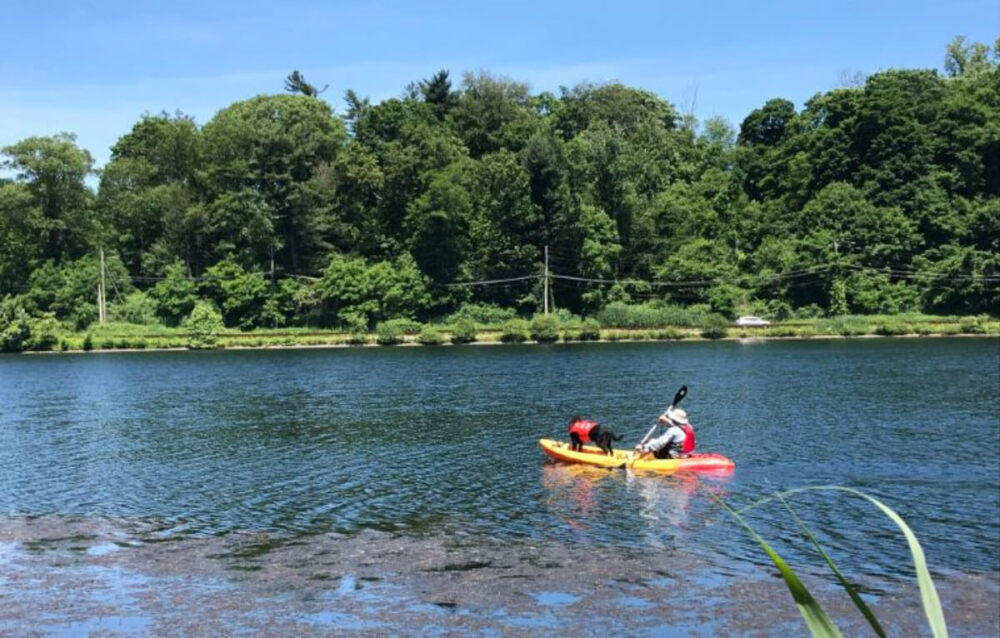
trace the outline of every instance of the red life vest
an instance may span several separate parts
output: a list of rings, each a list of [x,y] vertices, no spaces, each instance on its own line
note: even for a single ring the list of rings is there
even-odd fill
[[[577,420],[572,423],[569,429],[569,433],[576,433],[582,442],[590,442],[589,432],[597,425],[597,421]]]
[[[684,454],[689,454],[693,452],[695,448],[695,436],[693,428],[690,424],[680,424],[679,427],[685,432],[685,439],[680,452]]]

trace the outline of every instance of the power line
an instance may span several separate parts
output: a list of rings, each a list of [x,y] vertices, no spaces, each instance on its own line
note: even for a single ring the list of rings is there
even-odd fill
[[[490,280],[483,280],[468,282],[460,282],[445,284],[445,286],[456,287],[483,285],[489,285],[514,282],[541,278],[545,275],[537,274],[516,277]]]

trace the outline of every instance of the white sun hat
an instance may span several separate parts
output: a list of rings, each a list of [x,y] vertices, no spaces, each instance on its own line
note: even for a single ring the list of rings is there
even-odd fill
[[[682,409],[675,408],[671,410],[667,413],[667,417],[672,421],[679,424],[688,424],[688,419],[686,411]]]

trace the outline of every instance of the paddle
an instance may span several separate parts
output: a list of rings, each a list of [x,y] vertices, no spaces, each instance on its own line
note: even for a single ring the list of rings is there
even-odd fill
[[[671,404],[664,410],[663,414],[667,414],[675,407],[679,404],[682,399],[686,396],[688,389],[686,385],[683,385],[676,393]],[[655,431],[659,424],[657,420],[638,445],[641,446],[645,444]],[[634,460],[635,454],[634,449],[629,455],[624,463],[618,467],[623,468],[630,465]]]

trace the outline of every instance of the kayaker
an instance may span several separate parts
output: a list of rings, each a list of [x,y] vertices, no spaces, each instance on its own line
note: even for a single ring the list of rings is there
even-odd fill
[[[695,450],[695,437],[693,429],[688,420],[686,411],[678,408],[674,408],[659,416],[658,424],[668,426],[663,434],[643,444],[636,446],[636,452],[645,457],[653,457],[658,459],[677,458],[683,458],[688,456]]]

